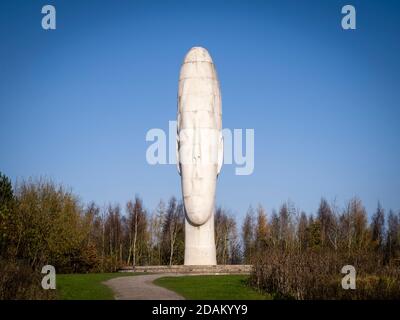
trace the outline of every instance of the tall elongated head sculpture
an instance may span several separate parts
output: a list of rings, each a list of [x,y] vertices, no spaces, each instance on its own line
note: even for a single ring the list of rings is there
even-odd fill
[[[183,62],[180,73],[178,96],[177,131],[177,141],[176,146],[178,171],[181,175],[182,191],[186,216],[185,223],[185,250],[184,265],[216,265],[216,253],[214,235],[214,218],[215,196],[217,178],[222,166],[223,156],[222,122],[221,99],[219,84],[214,64],[207,50],[201,47],[193,47],[187,54]]]

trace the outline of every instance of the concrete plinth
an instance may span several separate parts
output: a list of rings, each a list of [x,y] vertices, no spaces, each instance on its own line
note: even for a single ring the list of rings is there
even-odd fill
[[[119,272],[130,272],[145,273],[149,273],[184,274],[217,274],[250,274],[253,265],[194,265],[190,266],[184,265],[175,265],[171,266],[136,266],[135,268],[131,267],[125,267],[120,269]]]

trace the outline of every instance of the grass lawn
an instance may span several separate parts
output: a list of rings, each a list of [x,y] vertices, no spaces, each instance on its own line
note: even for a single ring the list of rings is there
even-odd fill
[[[247,285],[246,281],[249,276],[241,275],[201,275],[199,276],[165,277],[157,279],[153,282],[156,284],[176,292],[189,300],[201,300],[208,299],[212,300],[221,299],[244,300],[260,300],[271,299],[271,296],[264,295],[255,290]]]
[[[112,290],[101,282],[117,277],[132,276],[137,275],[133,273],[94,273],[92,274],[61,274],[56,276],[57,298],[63,300],[113,300],[114,296]]]

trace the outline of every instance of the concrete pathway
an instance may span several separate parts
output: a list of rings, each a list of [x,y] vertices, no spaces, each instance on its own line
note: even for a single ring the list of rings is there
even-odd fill
[[[123,277],[115,278],[108,280],[103,283],[111,288],[115,294],[115,299],[120,300],[184,300],[184,298],[178,294],[172,291],[158,286],[153,283],[154,280],[161,277],[170,276],[180,276],[176,274],[169,275],[163,274],[153,274],[151,275],[140,275],[129,277]]]

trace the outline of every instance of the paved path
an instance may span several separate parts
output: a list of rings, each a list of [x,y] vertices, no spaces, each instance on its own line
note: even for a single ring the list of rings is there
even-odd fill
[[[184,298],[176,293],[172,291],[158,286],[152,283],[154,280],[161,277],[170,276],[180,276],[178,275],[153,274],[151,275],[140,275],[129,277],[120,277],[111,279],[104,282],[103,283],[108,286],[114,291],[115,295],[115,299],[120,300],[184,300]]]

